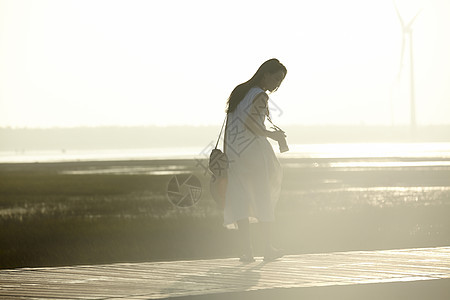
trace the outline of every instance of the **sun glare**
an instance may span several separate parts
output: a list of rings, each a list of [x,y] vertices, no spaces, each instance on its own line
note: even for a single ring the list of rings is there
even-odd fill
[[[122,125],[195,125],[218,124],[222,117],[226,99],[234,86],[248,79],[263,60],[278,57],[288,67],[288,76],[275,96],[284,113],[279,122],[283,124],[409,124],[409,51],[400,65],[402,29],[394,7],[395,2],[403,19],[408,22],[420,11],[414,23],[414,62],[417,120],[418,124],[445,123],[450,112],[448,81],[450,75],[449,42],[440,37],[450,25],[448,14],[450,3],[443,1],[362,1],[356,0],[334,1],[280,1],[276,3],[255,1],[229,1],[220,4],[207,1],[176,2],[120,1],[48,1],[34,2],[3,1],[0,13],[4,24],[0,37],[2,48],[0,79],[0,126],[28,127]],[[401,82],[396,79],[402,64]]]

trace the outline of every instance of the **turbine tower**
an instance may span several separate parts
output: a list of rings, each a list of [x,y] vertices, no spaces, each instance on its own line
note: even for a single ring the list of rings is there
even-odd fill
[[[402,27],[402,43],[400,63],[399,71],[398,76],[398,81],[400,80],[403,64],[405,48],[405,42],[407,35],[409,38],[409,45],[410,67],[410,119],[411,133],[414,138],[416,134],[416,112],[415,101],[414,78],[414,74],[413,51],[413,34],[412,25],[419,14],[420,14],[421,10],[411,19],[409,23],[405,25],[405,23],[402,18],[399,11],[397,6],[394,0],[393,0],[394,6],[399,20]]]

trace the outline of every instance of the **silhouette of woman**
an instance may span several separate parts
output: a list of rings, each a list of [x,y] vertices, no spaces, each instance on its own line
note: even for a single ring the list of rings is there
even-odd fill
[[[227,121],[225,129],[225,138],[224,149],[230,162],[228,170],[228,182],[225,195],[224,225],[230,228],[237,228],[241,239],[243,248],[240,260],[244,262],[250,262],[254,261],[250,235],[250,220],[260,222],[265,238],[265,245],[264,260],[272,260],[282,256],[282,251],[273,247],[271,240],[271,225],[275,221],[274,210],[279,197],[281,187],[282,171],[277,158],[267,138],[277,141],[283,141],[286,135],[280,130],[270,131],[266,129],[264,122],[267,116],[270,122],[267,92],[272,92],[277,90],[287,73],[286,68],[276,59],[270,59],[262,64],[252,78],[234,88],[227,101]]]

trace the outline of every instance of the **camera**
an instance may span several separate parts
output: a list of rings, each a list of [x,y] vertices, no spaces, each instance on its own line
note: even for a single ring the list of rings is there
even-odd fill
[[[285,138],[281,139],[283,140],[278,141],[279,148],[280,152],[281,153],[289,151],[289,146],[288,148],[287,142]]]
[[[289,146],[288,148],[287,142],[285,137],[284,137],[280,140],[278,140],[278,142],[280,153],[286,152],[289,151]],[[270,127],[276,131],[279,131],[283,133],[284,135],[284,131],[280,128],[279,127],[274,125],[273,127]]]

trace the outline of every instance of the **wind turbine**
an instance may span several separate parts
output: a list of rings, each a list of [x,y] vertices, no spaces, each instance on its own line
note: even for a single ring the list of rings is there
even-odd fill
[[[413,34],[412,25],[422,10],[419,10],[415,16],[411,19],[409,23],[405,25],[405,23],[401,16],[397,6],[394,0],[393,0],[394,6],[402,28],[402,43],[400,63],[398,76],[397,80],[400,81],[401,73],[403,68],[403,64],[405,48],[405,42],[407,35],[409,38],[409,45],[410,67],[410,120],[411,132],[414,138],[416,132],[416,112],[415,101],[414,78],[414,74],[413,51]]]

